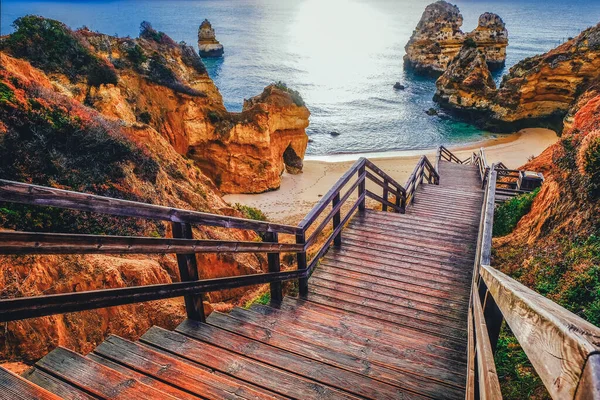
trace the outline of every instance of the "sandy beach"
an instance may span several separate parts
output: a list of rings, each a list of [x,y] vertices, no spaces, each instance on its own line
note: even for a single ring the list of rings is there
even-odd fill
[[[239,194],[227,195],[223,198],[230,203],[239,203],[261,209],[271,221],[294,224],[298,223],[315,204],[353,163],[357,159],[362,156],[369,158],[401,184],[409,177],[421,155],[425,154],[433,163],[436,149],[408,152],[397,152],[362,154],[350,154],[315,157],[306,157],[302,174],[297,175],[283,174],[281,186],[279,190],[258,194]],[[532,128],[510,135],[502,135],[471,145],[450,148],[461,159],[468,158],[473,151],[483,147],[489,164],[502,161],[510,168],[517,168],[527,162],[528,158],[539,155],[543,150],[558,140],[556,133],[548,129]]]

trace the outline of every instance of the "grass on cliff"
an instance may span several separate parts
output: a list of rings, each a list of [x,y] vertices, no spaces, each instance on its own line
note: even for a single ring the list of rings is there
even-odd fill
[[[249,206],[244,205],[239,203],[234,203],[233,208],[241,212],[244,216],[244,218],[251,219],[259,221],[267,221],[266,215],[259,209]]]
[[[288,93],[289,93],[293,101],[296,105],[300,107],[305,106],[305,103],[299,92],[288,87],[284,82],[280,81],[279,81],[275,83],[274,82],[274,86],[279,89]]]
[[[534,200],[540,189],[538,188],[531,192],[517,196],[505,202],[496,208],[494,215],[493,236],[495,237],[504,236],[511,233],[515,228],[522,217],[530,211]]]
[[[15,32],[8,36],[2,44],[1,49],[6,50],[16,57],[27,59],[34,66],[48,72],[55,72],[65,74],[73,83],[86,77],[88,84],[94,86],[105,84],[116,84],[118,79],[115,69],[109,62],[96,56],[79,41],[75,33],[73,32],[61,22],[32,15],[18,18],[13,24]]]

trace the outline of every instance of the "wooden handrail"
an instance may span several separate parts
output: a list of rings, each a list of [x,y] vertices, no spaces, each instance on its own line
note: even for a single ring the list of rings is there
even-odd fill
[[[288,244],[256,242],[182,239],[172,239],[141,237],[115,236],[72,234],[19,232],[1,231],[0,236],[0,254],[17,254],[21,255],[30,254],[164,254],[169,253],[180,254],[227,252],[236,253],[254,253],[258,252],[275,253],[304,251],[304,246],[296,244]]]
[[[443,158],[447,161],[454,162],[459,164],[463,164],[463,161],[461,160],[449,150],[444,146],[439,146],[438,152],[440,159]]]
[[[0,231],[0,254],[155,254],[172,253],[177,254],[181,282],[158,285],[120,288],[25,298],[0,300],[0,321],[27,318],[184,296],[188,317],[202,321],[204,317],[202,301],[206,292],[266,283],[271,283],[271,298],[274,303],[282,300],[282,281],[299,279],[300,295],[306,295],[308,276],[332,243],[338,246],[342,244],[341,231],[356,210],[364,210],[366,195],[365,180],[369,179],[382,187],[384,195],[375,199],[398,212],[404,212],[406,190],[369,160],[360,158],[334,185],[297,227],[167,207],[9,181],[0,179],[0,201],[61,208],[120,216],[170,221],[173,228],[173,238],[159,238]],[[195,253],[222,253],[267,253],[269,272],[261,274],[200,280]],[[263,242],[197,240],[193,238],[192,224],[251,230],[263,233]],[[333,223],[333,231],[311,261],[307,263],[307,251],[329,223]],[[297,253],[297,271],[280,272],[279,257],[280,253]],[[331,209],[306,240],[306,234],[308,229],[331,203]],[[345,217],[341,217],[342,207],[358,189],[358,196]],[[279,243],[278,234],[295,234],[296,244]],[[396,196],[396,204],[389,202],[388,197],[390,193]],[[339,193],[345,187],[349,187],[344,194]],[[354,176],[356,181],[349,184]]]
[[[405,187],[406,205],[409,205],[413,200],[415,191],[422,182],[425,177],[430,184],[439,184],[440,177],[438,173],[427,158],[423,154],[417,163],[413,171],[407,180]]]
[[[274,232],[290,234],[295,234],[299,232],[300,228],[292,226],[252,220],[187,210],[119,199],[28,184],[0,179],[0,201],[42,206],[50,206],[59,208],[113,215],[193,224],[250,230],[261,232]]]
[[[469,331],[467,381],[467,399],[484,398],[501,398],[493,359],[490,355],[496,346],[502,320],[506,321],[553,399],[595,399],[600,393],[600,329],[492,267],[491,262],[492,234],[495,202],[496,182],[499,172],[493,164],[489,170],[481,219],[469,311]]]

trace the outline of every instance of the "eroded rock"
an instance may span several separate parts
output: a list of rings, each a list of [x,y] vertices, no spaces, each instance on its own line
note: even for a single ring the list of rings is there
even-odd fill
[[[209,21],[205,19],[200,26],[198,32],[198,43],[199,53],[200,57],[205,58],[215,58],[223,56],[224,52],[224,47],[216,39],[215,31]]]

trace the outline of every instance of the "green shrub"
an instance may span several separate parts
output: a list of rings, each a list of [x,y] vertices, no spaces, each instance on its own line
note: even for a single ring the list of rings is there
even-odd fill
[[[493,235],[495,237],[504,236],[512,232],[522,217],[530,211],[534,198],[539,192],[539,187],[532,192],[517,196],[505,202],[496,208],[494,216]]]
[[[600,137],[596,137],[592,139],[584,153],[583,158],[583,168],[589,183],[589,188],[590,194],[594,197],[600,196]]]
[[[140,25],[140,33],[139,37],[145,39],[152,40],[160,44],[165,44],[171,46],[177,46],[177,44],[167,35],[163,32],[156,31],[151,25],[148,21],[143,21]]]
[[[32,15],[29,15],[18,19],[12,24],[16,31],[4,41],[4,47],[14,56],[27,59],[36,67],[48,72],[55,72],[64,74],[72,81],[79,81],[83,76],[87,78],[90,85],[111,84],[116,84],[118,80],[116,72],[108,62],[99,58],[93,54],[84,46],[80,42],[73,32],[61,22]]]
[[[134,45],[126,50],[127,58],[133,63],[135,67],[139,68],[143,63],[147,61],[147,57],[144,52],[142,48],[137,44]]]
[[[299,92],[290,88],[284,83],[280,81],[279,81],[275,83],[274,82],[274,86],[281,90],[285,91],[290,94],[291,97],[294,103],[298,106],[305,106],[305,103]]]
[[[475,40],[472,38],[468,38],[464,41],[463,45],[464,47],[471,48],[477,48],[477,44]]]
[[[8,102],[12,102],[14,99],[14,93],[9,86],[2,82],[0,82],[0,104]]]
[[[261,221],[265,221],[268,219],[267,218],[264,213],[260,210],[256,208],[244,205],[239,203],[235,203],[232,207],[239,211],[243,214],[245,218],[250,219]]]

